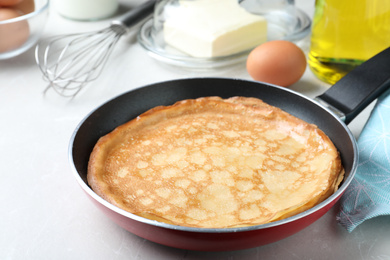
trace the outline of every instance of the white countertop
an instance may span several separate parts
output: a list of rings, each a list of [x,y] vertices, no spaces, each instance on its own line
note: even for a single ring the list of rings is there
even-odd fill
[[[284,240],[265,246],[241,251],[210,253],[175,249],[153,243],[129,233],[115,224],[94,206],[79,186],[72,174],[68,160],[68,146],[70,138],[77,124],[92,110],[107,100],[129,90],[151,83],[172,79],[203,76],[229,77],[250,79],[243,64],[227,69],[211,72],[194,72],[176,69],[161,64],[152,59],[136,41],[133,35],[129,35],[118,44],[100,78],[89,86],[73,100],[61,97],[52,91],[43,94],[46,84],[42,79],[41,73],[35,63],[33,49],[13,59],[0,61],[0,113],[1,123],[0,148],[1,168],[0,211],[1,215],[0,228],[0,259],[266,259],[390,259],[390,217],[380,217],[367,221],[350,233],[336,223],[335,216],[338,210],[338,205],[319,220],[304,230]],[[52,8],[48,24],[45,29],[44,37],[54,34],[93,30],[108,26],[109,20],[94,22],[78,22],[67,20],[59,16]],[[308,69],[302,79],[290,88],[312,97],[323,92],[329,86],[316,79]],[[349,125],[353,133],[358,136],[369,114],[369,107]],[[296,0],[296,5],[311,15],[314,9],[314,0]],[[123,8],[134,6],[138,1],[122,1]],[[307,38],[298,44],[307,52],[309,43]]]

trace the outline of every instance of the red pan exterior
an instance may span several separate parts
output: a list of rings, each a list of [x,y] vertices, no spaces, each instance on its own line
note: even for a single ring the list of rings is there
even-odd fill
[[[341,195],[324,207],[304,217],[283,224],[261,229],[237,232],[224,233],[202,232],[196,232],[177,230],[155,226],[132,219],[117,213],[102,204],[90,196],[95,205],[117,224],[128,231],[138,236],[153,242],[167,246],[181,249],[203,251],[228,251],[239,250],[257,247],[279,241],[292,235],[304,229],[316,221],[331,209],[341,196]]]
[[[326,213],[339,199],[351,181],[356,170],[358,154],[356,142],[346,125],[336,116],[310,99],[285,88],[260,83],[238,80],[215,78],[200,78],[194,79],[179,80],[154,84],[121,95],[102,105],[85,118],[76,129],[71,139],[69,150],[69,159],[76,178],[82,188],[93,202],[110,218],[120,226],[132,233],[148,240],[167,246],[183,249],[205,251],[227,251],[251,248],[275,242],[292,235],[310,225]],[[220,96],[225,98],[232,96],[250,96],[259,98],[268,103],[278,107],[308,122],[318,125],[332,140],[339,150],[345,171],[345,178],[338,191],[322,203],[304,212],[286,219],[262,225],[241,228],[223,229],[208,229],[181,227],[149,220],[133,215],[114,206],[105,201],[93,192],[87,184],[86,178],[89,156],[98,138],[106,134],[121,124],[137,116],[148,109],[158,105],[172,104],[176,101],[188,98],[194,98],[204,96]]]

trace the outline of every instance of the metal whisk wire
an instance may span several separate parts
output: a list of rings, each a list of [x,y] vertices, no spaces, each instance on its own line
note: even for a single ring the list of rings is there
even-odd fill
[[[152,13],[155,1],[149,1],[125,14],[121,19],[112,22],[110,27],[100,30],[92,32],[55,36],[40,42],[35,49],[35,57],[38,65],[43,74],[43,78],[49,83],[45,90],[52,89],[62,96],[69,97],[75,97],[85,85],[99,77],[110,55],[121,36],[127,33],[129,28]]]
[[[86,34],[75,34],[64,36],[59,36],[48,39],[47,45],[41,44],[37,47],[36,52],[37,58],[42,47],[44,51],[43,56],[38,64],[42,71],[45,79],[50,83],[45,91],[52,87],[58,94],[65,96],[75,96],[81,89],[85,85],[89,82],[95,80],[100,74],[103,69],[104,65],[122,34],[113,32],[111,28],[108,28]]]

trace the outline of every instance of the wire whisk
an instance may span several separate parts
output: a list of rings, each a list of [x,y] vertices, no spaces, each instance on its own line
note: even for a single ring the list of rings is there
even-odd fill
[[[109,27],[104,29],[87,33],[81,33],[55,36],[39,42],[35,50],[35,57],[38,65],[43,74],[43,78],[50,83],[45,90],[52,89],[62,96],[69,97],[73,97],[77,95],[85,85],[99,77],[108,59],[119,39],[129,31],[130,27],[134,25],[149,15],[153,12],[155,0],[151,0],[129,11],[119,19],[113,21]]]

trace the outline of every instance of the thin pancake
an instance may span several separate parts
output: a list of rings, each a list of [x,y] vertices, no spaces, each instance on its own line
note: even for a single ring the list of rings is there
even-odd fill
[[[304,211],[321,202],[336,191],[343,177],[343,170],[338,152],[328,137],[314,125],[305,122],[279,109],[254,98],[237,97],[226,99],[214,97],[180,101],[171,106],[162,106],[151,109],[133,120],[119,127],[99,140],[93,150],[88,167],[88,183],[96,193],[111,203],[127,211],[147,218],[177,225],[207,228],[226,228],[261,224],[285,218]]]

